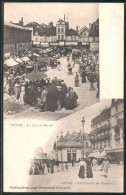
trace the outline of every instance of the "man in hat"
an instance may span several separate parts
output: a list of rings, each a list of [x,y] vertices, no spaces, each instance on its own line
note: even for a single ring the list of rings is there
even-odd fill
[[[47,95],[48,93],[46,87],[44,85],[43,90],[41,96],[41,101],[43,105],[43,110],[44,112],[47,111]]]

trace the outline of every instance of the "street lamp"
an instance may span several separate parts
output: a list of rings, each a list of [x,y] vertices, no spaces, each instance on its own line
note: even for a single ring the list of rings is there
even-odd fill
[[[83,160],[84,158],[84,127],[85,123],[84,116],[81,121],[82,125],[82,129],[83,141]]]

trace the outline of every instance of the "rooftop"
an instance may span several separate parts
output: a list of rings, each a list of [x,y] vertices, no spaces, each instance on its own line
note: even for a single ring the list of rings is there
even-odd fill
[[[28,29],[29,28],[19,26],[12,23],[6,22],[4,22],[4,26],[8,26],[14,28],[22,29],[23,30],[27,30],[32,31]]]

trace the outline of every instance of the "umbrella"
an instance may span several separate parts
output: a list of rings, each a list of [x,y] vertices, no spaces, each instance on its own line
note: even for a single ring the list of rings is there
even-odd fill
[[[45,79],[47,76],[45,73],[39,72],[35,73],[37,72],[32,72],[24,76],[26,78],[30,80],[30,79],[35,80]]]

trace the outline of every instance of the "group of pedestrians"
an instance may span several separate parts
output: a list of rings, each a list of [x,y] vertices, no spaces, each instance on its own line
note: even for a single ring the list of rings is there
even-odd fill
[[[76,72],[75,79],[75,87],[79,87],[80,85],[80,83],[86,83],[87,81],[91,84],[90,85],[89,91],[91,91],[95,90],[94,83],[97,83],[97,92],[96,97],[99,98],[99,57],[98,52],[90,52],[89,50],[83,49],[81,52],[81,57],[76,59],[75,60],[74,64],[78,64],[78,72]],[[69,66],[70,67],[71,67],[70,63]],[[81,80],[80,78],[81,76]]]
[[[59,111],[60,110],[64,107],[66,109],[70,110],[74,109],[77,105],[77,101],[78,97],[75,91],[71,87],[67,87],[66,83],[64,83],[64,80],[57,80],[57,78],[53,79],[55,80],[50,81],[50,78],[46,78],[45,80],[42,79],[38,81],[25,81],[25,79],[19,80],[21,79],[15,79],[11,80],[10,85],[11,89],[11,93],[13,92],[18,103],[23,105],[26,104],[31,106],[42,111],[49,111],[53,112],[57,110]]]
[[[79,178],[83,178],[81,179],[88,178],[93,178],[93,171],[98,171],[96,168],[97,164],[97,160],[95,159],[92,160],[89,158],[85,160],[83,158],[79,163],[79,172],[78,174]],[[108,171],[110,167],[110,164],[107,158],[108,157],[105,157],[102,163],[100,171],[104,171],[103,172],[101,175],[107,178],[108,176]]]

